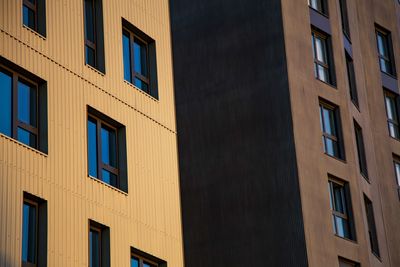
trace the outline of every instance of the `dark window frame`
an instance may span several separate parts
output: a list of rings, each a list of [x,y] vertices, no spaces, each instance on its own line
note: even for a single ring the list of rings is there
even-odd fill
[[[35,245],[34,243],[35,249],[35,254],[34,259],[35,257],[35,263],[28,262],[22,261],[22,267],[34,267],[38,266],[38,252],[39,240],[38,236],[39,220],[39,204],[35,201],[30,198],[24,197],[23,201],[23,205],[25,205],[26,202],[27,204],[28,205],[33,206],[35,209],[36,216],[35,217]],[[23,240],[23,236],[22,239],[20,240]]]
[[[333,176],[332,175],[328,175],[329,194],[330,196],[331,209],[334,220],[335,235],[341,238],[355,242],[356,242],[356,234],[353,215],[352,206],[351,195],[350,190],[349,183]],[[343,194],[341,201],[346,213],[342,213],[336,210],[336,200],[333,188],[333,184],[340,186]],[[338,235],[338,228],[335,217],[339,217],[346,221],[349,233],[349,237]]]
[[[396,165],[398,165],[400,168],[400,157],[397,155],[393,154],[393,160],[394,174],[395,182],[397,189],[399,199],[400,201],[400,173],[398,177],[397,175]]]
[[[35,142],[36,146],[26,145],[38,150],[41,146],[40,141],[40,125],[41,121],[39,117],[39,84],[31,79],[19,73],[19,72],[5,66],[0,63],[0,71],[12,77],[12,104],[12,135],[10,137],[22,143],[22,142],[18,140],[18,128],[21,128],[26,131],[34,135],[35,135]],[[36,111],[36,127],[30,125],[18,120],[18,82],[20,81],[34,89],[36,93]]]
[[[391,32],[380,26],[376,24],[375,26],[376,40],[378,56],[378,62],[381,72],[396,78],[397,77],[396,73],[396,69],[394,57],[393,44],[391,36]],[[382,55],[379,50],[379,48],[378,35],[382,36],[384,41],[384,44],[386,47],[388,55],[386,56]],[[382,70],[381,64],[381,60],[387,62],[390,68],[389,72]]]
[[[374,213],[373,204],[371,200],[364,194],[364,202],[367,221],[368,231],[370,243],[371,250],[372,254],[379,258],[380,258],[379,242],[378,239],[376,228],[375,217]]]
[[[149,254],[135,248],[131,247],[131,255],[130,260],[135,259],[139,262],[139,266],[137,267],[143,267],[143,265],[144,263],[149,265],[152,267],[167,267],[167,262]]]
[[[325,101],[327,100],[320,99],[319,102],[319,112],[321,120],[321,126],[323,141],[324,153],[329,156],[340,160],[345,160],[345,153],[343,141],[341,123],[339,107],[336,105],[332,103]],[[332,135],[326,132],[325,133],[324,116],[322,110],[322,109],[326,109],[332,111],[334,116],[334,126],[337,136]],[[326,139],[329,139],[337,144],[338,153],[335,155],[328,154],[326,147]]]
[[[25,6],[30,10],[33,12],[34,16],[34,25],[32,29],[29,25],[23,24],[26,26],[37,32],[38,32],[38,5],[37,1],[39,0],[35,0],[35,2],[34,4],[32,3],[28,0],[23,0],[23,6]]]
[[[389,136],[397,140],[400,140],[400,133],[399,114],[399,96],[396,94],[388,90],[384,89],[384,102],[387,120],[387,124],[388,128]],[[387,103],[386,99],[389,98],[393,100],[394,106],[394,111],[393,111],[397,119],[397,121],[392,119],[389,119],[388,114],[388,110]],[[395,136],[391,135],[390,127],[391,125],[395,128],[397,128],[397,130],[398,136]]]
[[[311,30],[312,38],[313,58],[314,64],[314,75],[316,79],[324,83],[328,84],[332,86],[336,86],[336,80],[334,62],[332,46],[331,39],[330,35],[314,27],[313,26]],[[323,62],[317,59],[317,54],[316,43],[316,39],[320,39],[322,41],[324,50],[323,52],[325,55],[327,62]],[[320,66],[324,69],[327,76],[327,81],[323,80],[319,75],[318,66]]]
[[[308,4],[309,8],[312,8],[310,9],[314,10],[320,14],[326,17],[329,17],[329,11],[328,4],[326,0],[318,0],[316,1],[320,1],[321,5],[321,10],[319,10],[315,8],[311,5],[311,1],[313,0],[308,0]]]
[[[356,262],[352,261],[342,257],[339,257],[339,267],[343,266],[340,264],[343,263],[348,265],[352,265],[354,267],[360,267],[360,264]]]
[[[342,25],[342,30],[344,34],[348,39],[349,40],[351,40],[350,33],[350,28],[348,12],[347,0],[339,0],[340,10]]]
[[[87,236],[88,240],[88,264],[90,267],[90,248],[91,250],[90,234],[92,230],[98,233],[99,235],[99,260],[99,266],[102,267],[109,267],[110,265],[110,228],[107,226],[101,224],[93,220],[89,219]]]
[[[46,38],[46,5],[45,0],[35,0],[34,3],[33,3],[28,0],[23,0],[22,3],[22,24],[31,30],[42,36],[40,37]],[[34,20],[34,25],[25,24],[24,19],[24,7],[26,7],[29,11],[33,12]]]
[[[357,85],[355,71],[354,66],[354,62],[351,56],[346,52],[345,51],[346,66],[348,79],[348,83],[350,91],[350,97],[353,104],[358,108],[359,108],[359,103]]]
[[[368,181],[369,181],[368,171],[368,167],[366,155],[365,144],[361,126],[356,122],[358,121],[353,120],[354,126],[355,136],[357,149],[358,163],[360,172],[363,177]]]

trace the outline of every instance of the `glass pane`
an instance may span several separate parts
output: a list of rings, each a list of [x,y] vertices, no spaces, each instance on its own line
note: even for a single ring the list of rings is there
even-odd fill
[[[315,9],[321,12],[323,12],[321,2],[321,0],[309,0],[309,6],[310,6]]]
[[[336,230],[337,230],[336,234],[341,237],[350,238],[349,228],[348,224],[346,220],[340,217],[336,216],[335,215],[336,225]]]
[[[28,6],[23,5],[23,24],[29,27],[30,28],[35,30],[35,15],[34,11],[27,7]]]
[[[388,73],[389,73],[390,67],[390,66],[387,61],[381,58],[379,59],[381,71]]]
[[[98,177],[97,172],[97,132],[96,121],[89,118],[88,121],[88,127],[87,131],[88,137],[87,135],[88,141],[87,140],[88,145],[88,167],[89,175],[93,177]]]
[[[149,264],[144,262],[143,265],[143,267],[151,267],[153,266]]]
[[[339,156],[338,150],[338,146],[337,142],[334,141],[328,138],[325,138],[325,153],[332,156],[337,157]]]
[[[94,0],[85,0],[85,35],[86,39],[94,43],[95,43],[95,21],[94,4]]]
[[[90,253],[90,267],[100,267],[100,239],[98,231],[90,230],[89,238],[90,248],[89,247]]]
[[[388,124],[390,136],[394,138],[398,138],[397,139],[400,137],[399,134],[399,129],[398,125],[392,124],[394,123],[389,122]]]
[[[34,127],[36,127],[37,123],[37,116],[36,112],[37,108],[37,92],[36,88],[30,86],[18,80],[18,120]]]
[[[86,62],[87,64],[93,66],[91,67],[95,67],[95,50],[88,46],[86,46]]]
[[[0,71],[0,132],[6,135],[11,137],[12,135],[12,77]]]
[[[25,144],[34,148],[36,148],[36,135],[26,130],[19,127],[18,126],[17,133],[17,140]]]
[[[324,63],[327,63],[326,51],[326,47],[325,40],[322,39],[318,37],[315,37],[315,49],[316,47],[315,55],[317,60]]]
[[[144,76],[147,77],[147,56],[146,45],[142,42],[139,40],[135,38],[134,41],[134,68],[135,72],[139,73]]]
[[[115,187],[117,186],[117,176],[104,169],[102,171],[102,178],[103,182],[104,182]]]
[[[395,110],[395,103],[393,98],[389,96],[385,96],[385,100],[386,106],[387,115],[388,119],[392,120],[397,121],[397,118]]]
[[[380,33],[377,34],[378,50],[379,54],[385,57],[388,57],[387,44],[386,45],[387,39],[386,41],[386,36],[384,36]]]
[[[139,260],[135,258],[131,258],[131,267],[139,267]]]
[[[111,129],[106,126],[102,125],[101,132],[101,137],[102,145],[101,143],[102,151],[102,162],[106,164],[116,168],[117,167],[117,163],[116,134],[115,130]]]
[[[395,169],[396,179],[399,186],[400,186],[400,164],[397,162],[395,162]]]
[[[132,82],[131,75],[131,63],[130,59],[131,57],[130,48],[130,44],[129,35],[123,34],[123,55],[124,73],[124,79],[127,81]]]
[[[22,261],[26,262],[35,263],[36,261],[36,210],[35,206],[25,203],[23,205],[23,223],[22,230],[23,228],[22,245]]]
[[[321,81],[328,82],[328,70],[324,67],[320,65],[317,64],[317,69],[318,73],[317,74],[317,78],[321,80]]]
[[[335,183],[333,183],[334,199],[334,203],[335,205],[334,210],[343,214],[346,214],[345,205],[344,192],[343,187]]]
[[[327,133],[333,136],[336,136],[335,123],[335,116],[333,111],[329,109],[323,108],[324,129],[325,133]]]
[[[148,87],[147,83],[144,82],[137,78],[135,78],[135,86],[146,92],[148,92]]]

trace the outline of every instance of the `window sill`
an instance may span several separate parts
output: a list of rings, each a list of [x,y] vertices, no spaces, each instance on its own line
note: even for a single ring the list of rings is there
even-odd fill
[[[49,155],[45,153],[40,151],[25,144],[17,140],[2,133],[0,133],[0,137],[2,137],[6,139],[27,149],[38,154],[47,158],[48,156]]]
[[[344,237],[342,237],[336,234],[334,234],[335,236],[336,237],[342,240],[348,241],[349,242],[355,245],[356,245],[358,244],[356,240],[354,240]]]
[[[95,181],[101,184],[106,186],[107,187],[112,189],[113,190],[126,196],[128,196],[128,193],[110,185],[102,181],[97,178],[90,175],[87,176],[90,178],[90,179]]]
[[[124,83],[125,83],[132,87],[147,97],[156,102],[159,103],[159,99],[157,99],[149,94],[145,92],[144,91],[137,87],[133,84],[125,80],[124,79]]]
[[[47,38],[34,30],[30,28],[24,24],[22,24],[25,29],[34,34],[41,39],[45,41],[46,39]]]
[[[104,77],[105,75],[106,74],[97,69],[86,63],[85,62],[85,66],[89,68],[91,70]]]
[[[347,161],[344,159],[339,158],[331,155],[325,152],[323,153],[330,158],[337,160],[342,163],[345,164],[347,164]]]
[[[329,19],[329,15],[322,12],[310,6],[309,7],[310,9],[323,16],[327,18],[328,19]]]
[[[396,80],[397,80],[397,76],[394,74],[393,74],[380,70],[381,72],[382,73],[390,77],[391,78],[395,79]]]
[[[332,88],[337,90],[337,86],[335,85],[322,80],[316,77],[315,78],[316,80],[323,83],[324,84],[328,85],[328,86],[332,87]]]

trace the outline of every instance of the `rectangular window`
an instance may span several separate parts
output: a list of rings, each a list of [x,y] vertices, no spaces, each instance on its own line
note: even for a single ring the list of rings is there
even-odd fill
[[[356,121],[354,121],[354,125],[356,142],[358,155],[359,166],[361,174],[367,179],[368,179],[367,163],[366,159],[365,148],[363,138],[362,129]]]
[[[350,193],[349,186],[347,182],[339,181],[340,180],[330,178],[329,182],[330,204],[332,211],[332,220],[334,232],[338,237],[346,238],[351,240],[355,240],[355,234],[352,213]]]
[[[85,56],[86,64],[90,65],[105,74],[104,49],[104,42],[103,23],[102,0],[84,0],[85,36]]]
[[[393,51],[391,36],[390,32],[380,27],[377,27],[376,30],[377,45],[379,62],[381,71],[390,75],[395,76],[396,76]]]
[[[89,108],[87,127],[88,141],[87,139],[88,151],[88,171],[89,175],[98,179],[112,186],[127,192],[126,156],[125,135],[125,127],[110,118],[91,108]]]
[[[396,183],[399,196],[400,199],[400,157],[394,155],[393,158],[394,167],[395,175],[395,183]]]
[[[369,240],[370,240],[371,250],[376,256],[380,257],[380,256],[377,233],[376,229],[375,220],[374,216],[373,205],[369,198],[368,197],[364,195],[364,201],[368,226]]]
[[[340,257],[339,260],[339,267],[359,267],[361,266],[357,263],[346,259]]]
[[[151,255],[137,249],[133,248],[131,248],[131,262],[130,267],[165,267],[167,266],[166,262]]]
[[[22,267],[41,266],[46,266],[47,261],[47,257],[46,253],[47,249],[47,202],[27,193],[24,193],[23,207],[22,212],[22,254]]]
[[[89,266],[92,267],[110,267],[110,231],[108,227],[100,224],[91,220],[89,220]]]
[[[350,31],[348,15],[347,4],[347,0],[339,0],[341,14],[342,26],[343,33],[345,34],[348,39],[350,39]]]
[[[398,110],[397,106],[398,97],[397,95],[386,90],[384,90],[385,105],[387,117],[388,128],[390,136],[397,139],[400,139],[399,125],[398,116]]]
[[[339,110],[337,106],[324,102],[320,101],[320,118],[321,126],[323,134],[322,139],[324,146],[324,152],[329,155],[344,160],[344,150],[341,138],[341,134],[340,119]]]
[[[312,44],[314,60],[314,73],[316,78],[324,82],[334,85],[335,83],[334,74],[333,59],[331,45],[330,37],[326,34],[316,30],[312,30]]]
[[[153,97],[158,98],[156,61],[155,41],[125,20],[123,20],[122,42],[123,50],[124,79],[128,82],[132,84]]]
[[[47,100],[46,85],[43,81],[21,69],[18,72],[13,69],[0,64],[0,133],[13,138],[31,147],[47,153],[47,141],[46,137],[47,127]],[[26,75],[21,74],[23,71]]]
[[[356,83],[356,79],[355,74],[353,60],[346,52],[346,63],[348,78],[349,87],[350,91],[350,96],[352,101],[357,107],[359,106],[357,88]]]
[[[22,13],[23,20],[23,24],[33,30],[45,37],[46,35],[46,19],[45,4],[45,0],[23,0]]]
[[[308,0],[308,5],[315,10],[322,14],[327,16],[328,15],[328,11],[327,4],[326,0]]]

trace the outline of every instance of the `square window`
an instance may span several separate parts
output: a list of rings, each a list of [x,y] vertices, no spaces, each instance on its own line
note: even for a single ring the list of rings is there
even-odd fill
[[[127,192],[126,152],[125,139],[125,127],[107,116],[91,108],[88,108],[87,132],[88,166],[88,170],[89,176],[96,178],[112,186]]]
[[[134,85],[141,90],[158,99],[157,76],[155,41],[127,21],[123,19],[122,23],[123,25],[122,37],[123,55],[124,79],[128,82]]]
[[[46,82],[9,62],[3,60],[6,64],[2,65],[0,62],[0,133],[15,139],[33,148],[41,151],[47,154],[47,95]]]

